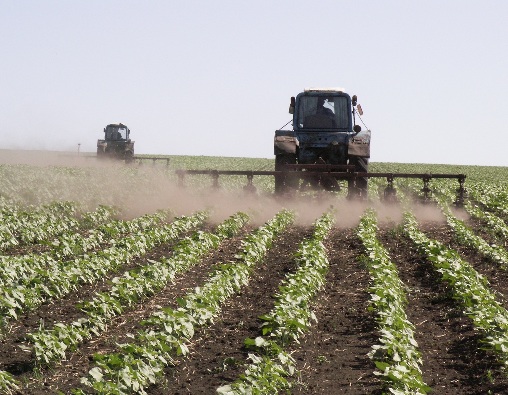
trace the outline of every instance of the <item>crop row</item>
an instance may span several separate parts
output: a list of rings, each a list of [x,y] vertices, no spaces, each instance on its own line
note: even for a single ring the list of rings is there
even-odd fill
[[[495,213],[508,218],[508,189],[506,185],[500,184],[497,185],[492,183],[477,183],[469,188],[469,192],[470,196],[482,205],[482,206]]]
[[[53,329],[40,329],[36,332],[27,335],[33,345],[28,349],[34,353],[36,362],[45,365],[65,358],[66,352],[75,350],[78,345],[85,339],[89,339],[103,332],[112,318],[123,313],[128,308],[159,291],[174,279],[176,275],[183,272],[199,262],[200,258],[211,249],[217,248],[224,239],[236,235],[248,220],[248,216],[242,213],[238,213],[219,225],[215,233],[197,232],[193,235],[183,239],[174,246],[172,257],[164,258],[159,262],[151,260],[148,265],[128,271],[121,277],[113,278],[111,288],[96,295],[93,300],[82,302],[81,309],[87,316],[68,324],[62,323],[55,324]]]
[[[0,311],[4,326],[9,318],[16,318],[19,313],[28,309],[34,309],[49,300],[60,298],[77,288],[79,284],[95,282],[111,271],[116,270],[134,258],[139,256],[155,245],[174,239],[184,232],[200,224],[208,215],[204,212],[199,212],[192,216],[179,218],[171,223],[138,232],[121,238],[111,247],[94,254],[86,254],[74,260],[65,262],[59,262],[47,270],[42,269],[37,276],[31,277],[29,281],[0,288]]]
[[[39,277],[44,271],[54,266],[58,266],[63,259],[79,255],[98,248],[107,241],[111,245],[111,241],[123,234],[138,231],[162,221],[166,217],[160,214],[141,217],[131,221],[116,221],[106,222],[113,211],[111,208],[101,207],[92,213],[88,213],[83,217],[87,230],[83,234],[70,230],[65,232],[54,240],[46,242],[49,248],[46,252],[33,252],[22,255],[8,255],[0,256],[0,287],[7,287],[19,283],[27,283],[36,276]]]
[[[397,394],[427,394],[430,389],[423,381],[421,368],[422,362],[421,355],[414,337],[414,325],[409,321],[405,311],[407,306],[407,301],[404,285],[400,279],[395,265],[391,260],[386,250],[377,238],[377,219],[373,210],[369,210],[361,218],[357,233],[364,246],[366,253],[364,261],[371,277],[371,284],[369,288],[370,298],[370,308],[375,314],[381,336],[379,340],[380,344],[374,345],[369,355],[379,370],[378,374],[386,379],[388,393]]]
[[[505,222],[501,218],[494,214],[484,210],[477,204],[473,202],[469,202],[465,207],[468,213],[474,218],[480,221],[486,225],[486,231],[499,241],[499,243],[503,245],[507,243],[508,239],[508,227]]]
[[[490,289],[487,279],[476,271],[468,262],[464,261],[456,251],[449,248],[436,240],[429,239],[423,232],[418,229],[418,224],[413,215],[407,212],[404,219],[404,230],[406,235],[415,243],[418,248],[434,266],[436,270],[441,276],[442,280],[449,284],[454,296],[462,306],[464,314],[471,319],[475,327],[483,333],[484,339],[484,344],[495,352],[501,365],[508,366],[508,312],[497,300],[496,294]]]
[[[503,247],[494,244],[490,244],[478,235],[460,219],[456,218],[445,204],[443,204],[442,208],[448,224],[454,233],[454,237],[459,243],[472,248],[488,259],[497,264],[502,268],[506,270],[508,267],[508,253]],[[491,223],[493,220],[494,216],[490,216]]]
[[[84,384],[94,389],[95,393],[104,394],[125,394],[133,391],[143,393],[147,385],[154,383],[157,377],[161,375],[164,367],[172,363],[174,358],[187,352],[187,344],[194,335],[195,330],[210,324],[219,313],[223,302],[248,283],[249,276],[255,265],[262,260],[275,237],[292,223],[294,215],[287,211],[281,211],[270,221],[245,238],[242,244],[242,252],[236,256],[237,262],[220,265],[212,274],[207,283],[179,301],[180,307],[176,309],[166,308],[154,314],[143,323],[148,329],[139,332],[134,336],[133,343],[119,345],[120,352],[106,355],[96,354],[95,359],[96,366],[89,372],[89,376],[83,379]],[[84,394],[85,390],[76,388],[73,393]]]
[[[66,231],[77,229],[79,225],[76,215],[76,205],[71,202],[57,202],[38,207],[24,208],[7,202],[3,197],[0,202],[0,250],[20,244],[27,244],[39,242],[47,240],[51,237]]]
[[[333,216],[329,213],[325,213],[316,221],[312,237],[303,241],[296,255],[297,270],[287,275],[279,287],[279,292],[274,296],[275,300],[274,308],[268,313],[260,317],[263,322],[261,329],[262,335],[252,339],[245,339],[245,345],[253,351],[249,354],[249,358],[252,362],[246,367],[245,373],[232,383],[218,388],[217,392],[221,394],[233,395],[238,394],[270,394],[290,389],[291,385],[287,377],[293,375],[295,370],[295,363],[291,356],[285,349],[290,343],[298,341],[299,337],[306,332],[316,318],[311,308],[311,301],[316,294],[324,285],[329,263],[323,242],[334,222]]]
[[[84,234],[71,232],[67,233],[48,243],[50,247],[48,251],[42,253],[34,252],[22,255],[9,255],[1,256],[0,266],[2,270],[0,276],[1,286],[7,286],[28,281],[35,276],[40,276],[45,270],[52,267],[66,264],[65,258],[73,258],[98,248],[106,244],[113,246],[120,245],[127,235],[142,231],[147,228],[162,225],[167,219],[170,213],[161,211],[154,214],[144,215],[129,221],[114,220],[109,222],[104,222],[100,219],[109,217],[110,208],[101,208],[96,212],[100,214],[87,217],[86,223],[91,229],[87,230]],[[92,221],[96,222],[94,227]]]

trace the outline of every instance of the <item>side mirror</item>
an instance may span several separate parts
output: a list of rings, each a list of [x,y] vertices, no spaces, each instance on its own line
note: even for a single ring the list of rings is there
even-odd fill
[[[358,96],[354,95],[352,97],[352,105],[353,107],[356,106],[357,102],[357,97]]]
[[[295,97],[291,97],[290,105],[289,109],[289,113],[292,114],[294,113],[295,105],[296,105],[295,102]]]
[[[361,117],[363,114],[363,110],[360,104],[358,104],[357,107],[358,112],[360,115]]]
[[[353,127],[353,131],[357,134],[361,131],[361,127],[360,125],[356,125]]]

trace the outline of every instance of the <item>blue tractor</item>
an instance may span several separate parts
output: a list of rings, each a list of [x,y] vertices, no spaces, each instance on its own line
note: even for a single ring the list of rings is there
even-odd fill
[[[275,167],[274,171],[260,170],[194,170],[180,169],[176,170],[182,186],[186,175],[209,174],[213,179],[213,188],[219,188],[219,175],[247,175],[247,185],[243,188],[250,193],[256,191],[253,181],[254,176],[269,176],[274,177],[275,194],[284,197],[294,195],[295,190],[322,190],[335,191],[339,190],[343,182],[347,184],[348,198],[364,200],[368,197],[368,180],[372,178],[386,178],[387,184],[381,198],[385,201],[392,202],[397,201],[394,183],[395,178],[420,178],[424,184],[420,199],[424,202],[431,201],[431,190],[429,182],[433,179],[457,179],[459,183],[455,204],[459,207],[463,206],[466,193],[464,186],[466,176],[461,174],[401,173],[369,172],[369,167],[371,131],[363,128],[355,122],[364,114],[355,95],[351,96],[339,88],[324,89],[310,88],[291,98],[289,111],[293,116],[291,129],[275,130],[274,143]]]
[[[362,130],[361,126],[356,124],[356,117],[363,114],[356,96],[351,96],[340,89],[318,89],[310,88],[291,98],[289,111],[293,116],[293,130],[276,130],[274,141],[275,167],[275,193],[282,193],[295,189],[310,187],[331,190],[339,189],[339,180],[347,180],[349,194],[359,197],[367,197],[368,177],[368,162],[370,155],[370,130]]]

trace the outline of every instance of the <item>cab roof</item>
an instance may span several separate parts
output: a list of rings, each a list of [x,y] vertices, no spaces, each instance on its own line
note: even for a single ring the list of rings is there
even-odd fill
[[[305,87],[304,92],[322,92],[339,93],[343,93],[345,92],[344,88],[336,87],[322,88],[316,87],[312,87],[310,88],[306,88]]]

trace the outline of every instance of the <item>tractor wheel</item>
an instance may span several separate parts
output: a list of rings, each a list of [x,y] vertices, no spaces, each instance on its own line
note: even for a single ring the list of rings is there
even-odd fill
[[[279,194],[298,187],[298,179],[293,178],[288,174],[281,175],[275,175],[275,193]],[[275,171],[279,171],[283,170],[283,166],[287,164],[296,164],[296,155],[292,154],[282,154],[276,155],[275,162]]]
[[[105,149],[103,146],[99,146],[98,148],[97,146],[97,158],[101,159],[105,158],[106,154]]]
[[[367,198],[368,190],[368,177],[360,177],[356,179],[356,185],[353,179],[349,180],[348,181],[349,196],[355,195],[363,198]],[[349,159],[349,164],[355,166],[355,172],[368,173],[368,159],[360,157],[353,157]]]
[[[131,151],[127,151],[125,154],[124,159],[125,157],[125,163],[128,163],[126,164],[132,163],[134,159],[133,156],[133,152]]]

